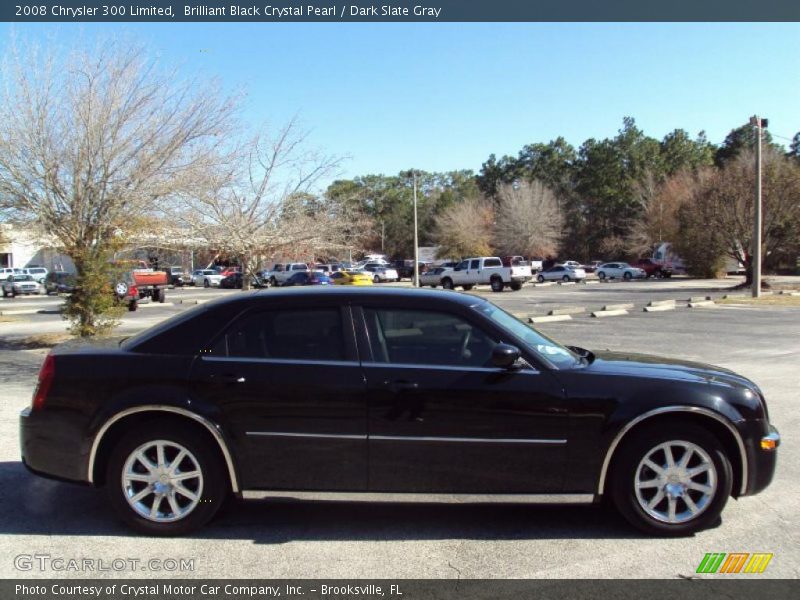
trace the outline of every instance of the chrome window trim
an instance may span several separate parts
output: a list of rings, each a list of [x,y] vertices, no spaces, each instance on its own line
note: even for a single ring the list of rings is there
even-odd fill
[[[142,412],[166,412],[188,417],[201,424],[209,431],[217,442],[224,457],[231,483],[232,491],[237,494],[240,490],[232,458],[221,432],[212,422],[198,414],[182,408],[166,405],[144,405],[123,410],[109,418],[96,433],[92,444],[89,457],[87,479],[90,484],[94,483],[93,473],[98,449],[104,435],[113,424],[130,415]]]
[[[678,406],[668,406],[649,411],[639,416],[628,423],[618,432],[607,451],[601,469],[597,492],[598,496],[603,494],[609,466],[614,452],[625,435],[636,425],[650,417],[662,414],[684,412],[694,413],[709,417],[724,425],[733,435],[736,441],[739,451],[742,465],[740,495],[745,495],[748,483],[748,462],[744,443],[737,429],[724,417],[708,409],[700,407]]]
[[[289,499],[309,501],[373,502],[449,503],[454,504],[499,503],[541,504],[589,504],[594,502],[596,498],[593,494],[500,494],[423,493],[381,492],[330,492],[308,491],[278,491],[244,490],[240,496],[244,499]]]
[[[360,362],[356,361],[315,360],[313,359],[290,359],[270,358],[248,357],[229,357],[201,355],[201,361],[222,362],[243,362],[260,363],[305,365],[320,366],[359,366]]]

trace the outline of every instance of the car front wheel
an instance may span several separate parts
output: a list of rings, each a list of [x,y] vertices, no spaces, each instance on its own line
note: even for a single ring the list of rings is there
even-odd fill
[[[114,449],[109,459],[106,476],[107,493],[112,507],[125,523],[140,532],[152,535],[184,535],[204,525],[216,514],[226,497],[226,480],[222,463],[211,446],[202,442],[191,430],[173,426],[157,425],[143,430],[134,430],[125,435]]]
[[[449,278],[445,278],[441,281],[443,289],[447,290],[451,290],[454,288],[453,281]]]
[[[600,271],[598,274],[598,278],[601,280],[605,280],[606,279],[606,275],[605,272]]]
[[[491,277],[490,284],[492,292],[502,292],[504,288],[504,284],[502,280],[499,276]]]
[[[666,536],[679,536],[690,535],[717,522],[730,494],[732,485],[732,467],[721,443],[716,437],[701,427],[686,423],[642,429],[617,451],[618,459],[613,470],[611,494],[618,509],[629,522],[645,533]]]
[[[629,272],[625,272],[623,275],[624,280],[629,281],[632,279],[632,274]]]
[[[545,277],[541,274],[537,276],[537,280],[539,283],[543,283],[545,281]]]

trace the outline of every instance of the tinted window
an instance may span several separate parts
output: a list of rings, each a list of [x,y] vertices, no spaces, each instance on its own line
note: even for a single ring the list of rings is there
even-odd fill
[[[456,268],[460,270],[465,270],[469,268],[469,261],[465,260],[466,261],[462,261]]]
[[[397,309],[369,309],[365,312],[376,361],[403,364],[462,366],[488,366],[495,342],[482,331],[460,317],[446,313]]]
[[[211,351],[212,355],[234,357],[309,360],[344,360],[345,356],[343,333],[340,312],[335,309],[268,311],[255,313],[238,320],[215,344]]]
[[[497,258],[492,258],[494,259],[488,259],[484,260],[484,266],[485,268],[496,267],[501,267],[502,265],[501,260]]]
[[[470,266],[471,269],[478,269],[480,265],[480,260],[476,259],[477,260],[472,260]]]

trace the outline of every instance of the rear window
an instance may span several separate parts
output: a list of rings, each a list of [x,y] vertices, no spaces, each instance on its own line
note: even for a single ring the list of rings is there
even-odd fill
[[[501,267],[502,265],[501,260],[497,258],[492,258],[488,259],[484,259],[484,266],[485,268],[494,267]]]

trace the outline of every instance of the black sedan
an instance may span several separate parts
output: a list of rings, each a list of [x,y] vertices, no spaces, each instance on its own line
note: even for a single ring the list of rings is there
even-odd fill
[[[243,276],[241,272],[235,272],[223,278],[220,282],[220,288],[227,289],[243,289]],[[267,285],[260,277],[252,276],[250,282],[251,288],[258,288],[267,287]]]
[[[748,379],[718,367],[626,353],[598,352],[558,344],[482,298],[450,292],[329,286],[264,292],[213,301],[181,314],[117,345],[56,348],[45,360],[31,406],[20,415],[23,464],[39,475],[105,486],[109,501],[124,521],[143,533],[170,535],[187,533],[210,520],[230,493],[243,497],[358,498],[368,491],[370,499],[523,502],[597,502],[607,495],[632,524],[653,535],[686,535],[715,523],[729,498],[756,494],[769,485],[775,468],[779,434],[770,424],[762,391]]]
[[[282,285],[286,287],[297,286],[303,286],[332,285],[333,281],[329,276],[321,272],[313,271],[299,271],[287,279]]]

